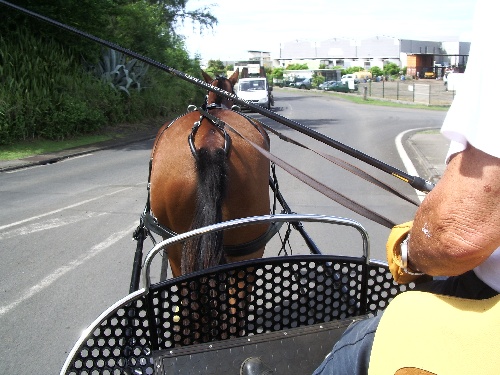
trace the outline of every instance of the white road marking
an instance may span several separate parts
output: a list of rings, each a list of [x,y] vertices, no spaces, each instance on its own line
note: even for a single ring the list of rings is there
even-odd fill
[[[92,153],[85,153],[87,154],[75,155],[77,156],[72,156],[62,159],[59,161],[57,162],[60,163],[70,161],[81,158],[89,157],[95,155]]]
[[[408,174],[414,176],[418,176],[418,172],[411,161],[402,144],[402,139],[407,133],[417,131],[415,130],[419,130],[434,129],[432,128],[421,128],[419,129],[411,129],[398,134],[395,140],[397,150],[402,160]],[[427,194],[416,189],[415,190],[417,195],[421,203]]]
[[[27,235],[33,233],[56,228],[74,223],[91,218],[105,215],[108,213],[96,212],[87,212],[80,215],[75,215],[67,217],[63,219],[60,218],[50,219],[38,223],[34,223],[2,233],[0,233],[0,240],[5,239],[12,238],[18,236]]]
[[[91,153],[88,154],[85,154],[73,156],[69,156],[54,162],[51,162],[40,164],[29,165],[25,167],[17,168],[13,170],[6,171],[3,173],[10,174],[16,173],[32,169],[50,166],[56,164],[61,163],[72,160],[85,157],[95,155]]]
[[[35,220],[64,211],[69,209],[74,208],[93,201],[109,196],[113,195],[132,188],[133,187],[127,187],[97,197],[86,200],[52,211],[39,215],[35,216],[19,221],[12,223],[6,225],[0,226],[0,230],[1,230]]]
[[[113,234],[100,243],[91,248],[91,250],[73,261],[57,269],[38,283],[27,290],[15,301],[7,305],[0,307],[0,317],[7,313],[28,299],[41,292],[67,273],[72,271],[76,268],[102,252],[126,236],[130,236],[130,233],[138,226],[135,223],[133,226],[122,231]]]

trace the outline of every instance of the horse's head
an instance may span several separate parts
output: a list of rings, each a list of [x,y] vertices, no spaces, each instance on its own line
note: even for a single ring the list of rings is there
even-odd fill
[[[210,84],[226,91],[234,94],[234,86],[238,80],[239,74],[239,68],[228,78],[217,76],[215,79],[211,77],[205,72],[202,69],[202,74],[205,81]],[[234,105],[232,100],[216,94],[215,92],[209,91],[207,99],[207,105],[214,104],[223,108],[229,109]]]

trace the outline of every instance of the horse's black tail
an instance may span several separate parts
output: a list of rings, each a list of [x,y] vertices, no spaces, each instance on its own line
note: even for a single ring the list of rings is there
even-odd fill
[[[226,191],[228,167],[226,152],[222,149],[211,150],[202,148],[197,151],[196,165],[198,177],[196,206],[194,218],[191,229],[199,228],[217,223],[222,221],[222,203],[225,197]],[[222,236],[222,232],[216,232],[187,240],[184,244],[182,258],[182,274],[188,273],[218,265],[224,261]]]

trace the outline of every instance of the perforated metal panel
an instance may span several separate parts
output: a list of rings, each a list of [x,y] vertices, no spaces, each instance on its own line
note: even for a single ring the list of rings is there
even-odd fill
[[[149,322],[147,318],[146,295],[126,303],[109,312],[106,318],[97,324],[76,350],[66,373],[87,375],[96,374],[152,374],[153,370],[149,332]]]
[[[408,288],[394,283],[386,267],[378,265],[367,266],[363,258],[356,258],[316,255],[303,255],[275,258],[267,258],[225,265],[198,273],[153,285],[148,293],[125,301],[108,312],[107,316],[97,321],[87,337],[75,349],[72,357],[68,363],[67,374],[153,374],[152,351],[252,335],[321,323],[368,314],[384,308],[398,292]]]

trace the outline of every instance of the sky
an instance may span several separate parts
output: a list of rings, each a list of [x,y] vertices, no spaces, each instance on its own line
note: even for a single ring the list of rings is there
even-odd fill
[[[177,31],[184,36],[187,49],[192,57],[196,54],[201,55],[202,61],[214,60],[231,61],[248,59],[248,50],[271,52],[271,58],[279,58],[280,44],[296,40],[318,42],[334,38],[359,39],[376,36],[387,36],[404,39],[435,41],[470,41],[474,4],[475,0],[443,0],[389,1],[365,0],[348,1],[328,0],[290,0],[286,1],[272,0],[188,0],[186,9],[195,9],[207,6],[218,20],[218,24],[211,30],[204,30],[201,36],[199,27],[193,25],[190,20],[186,20],[184,25],[179,25]]]

